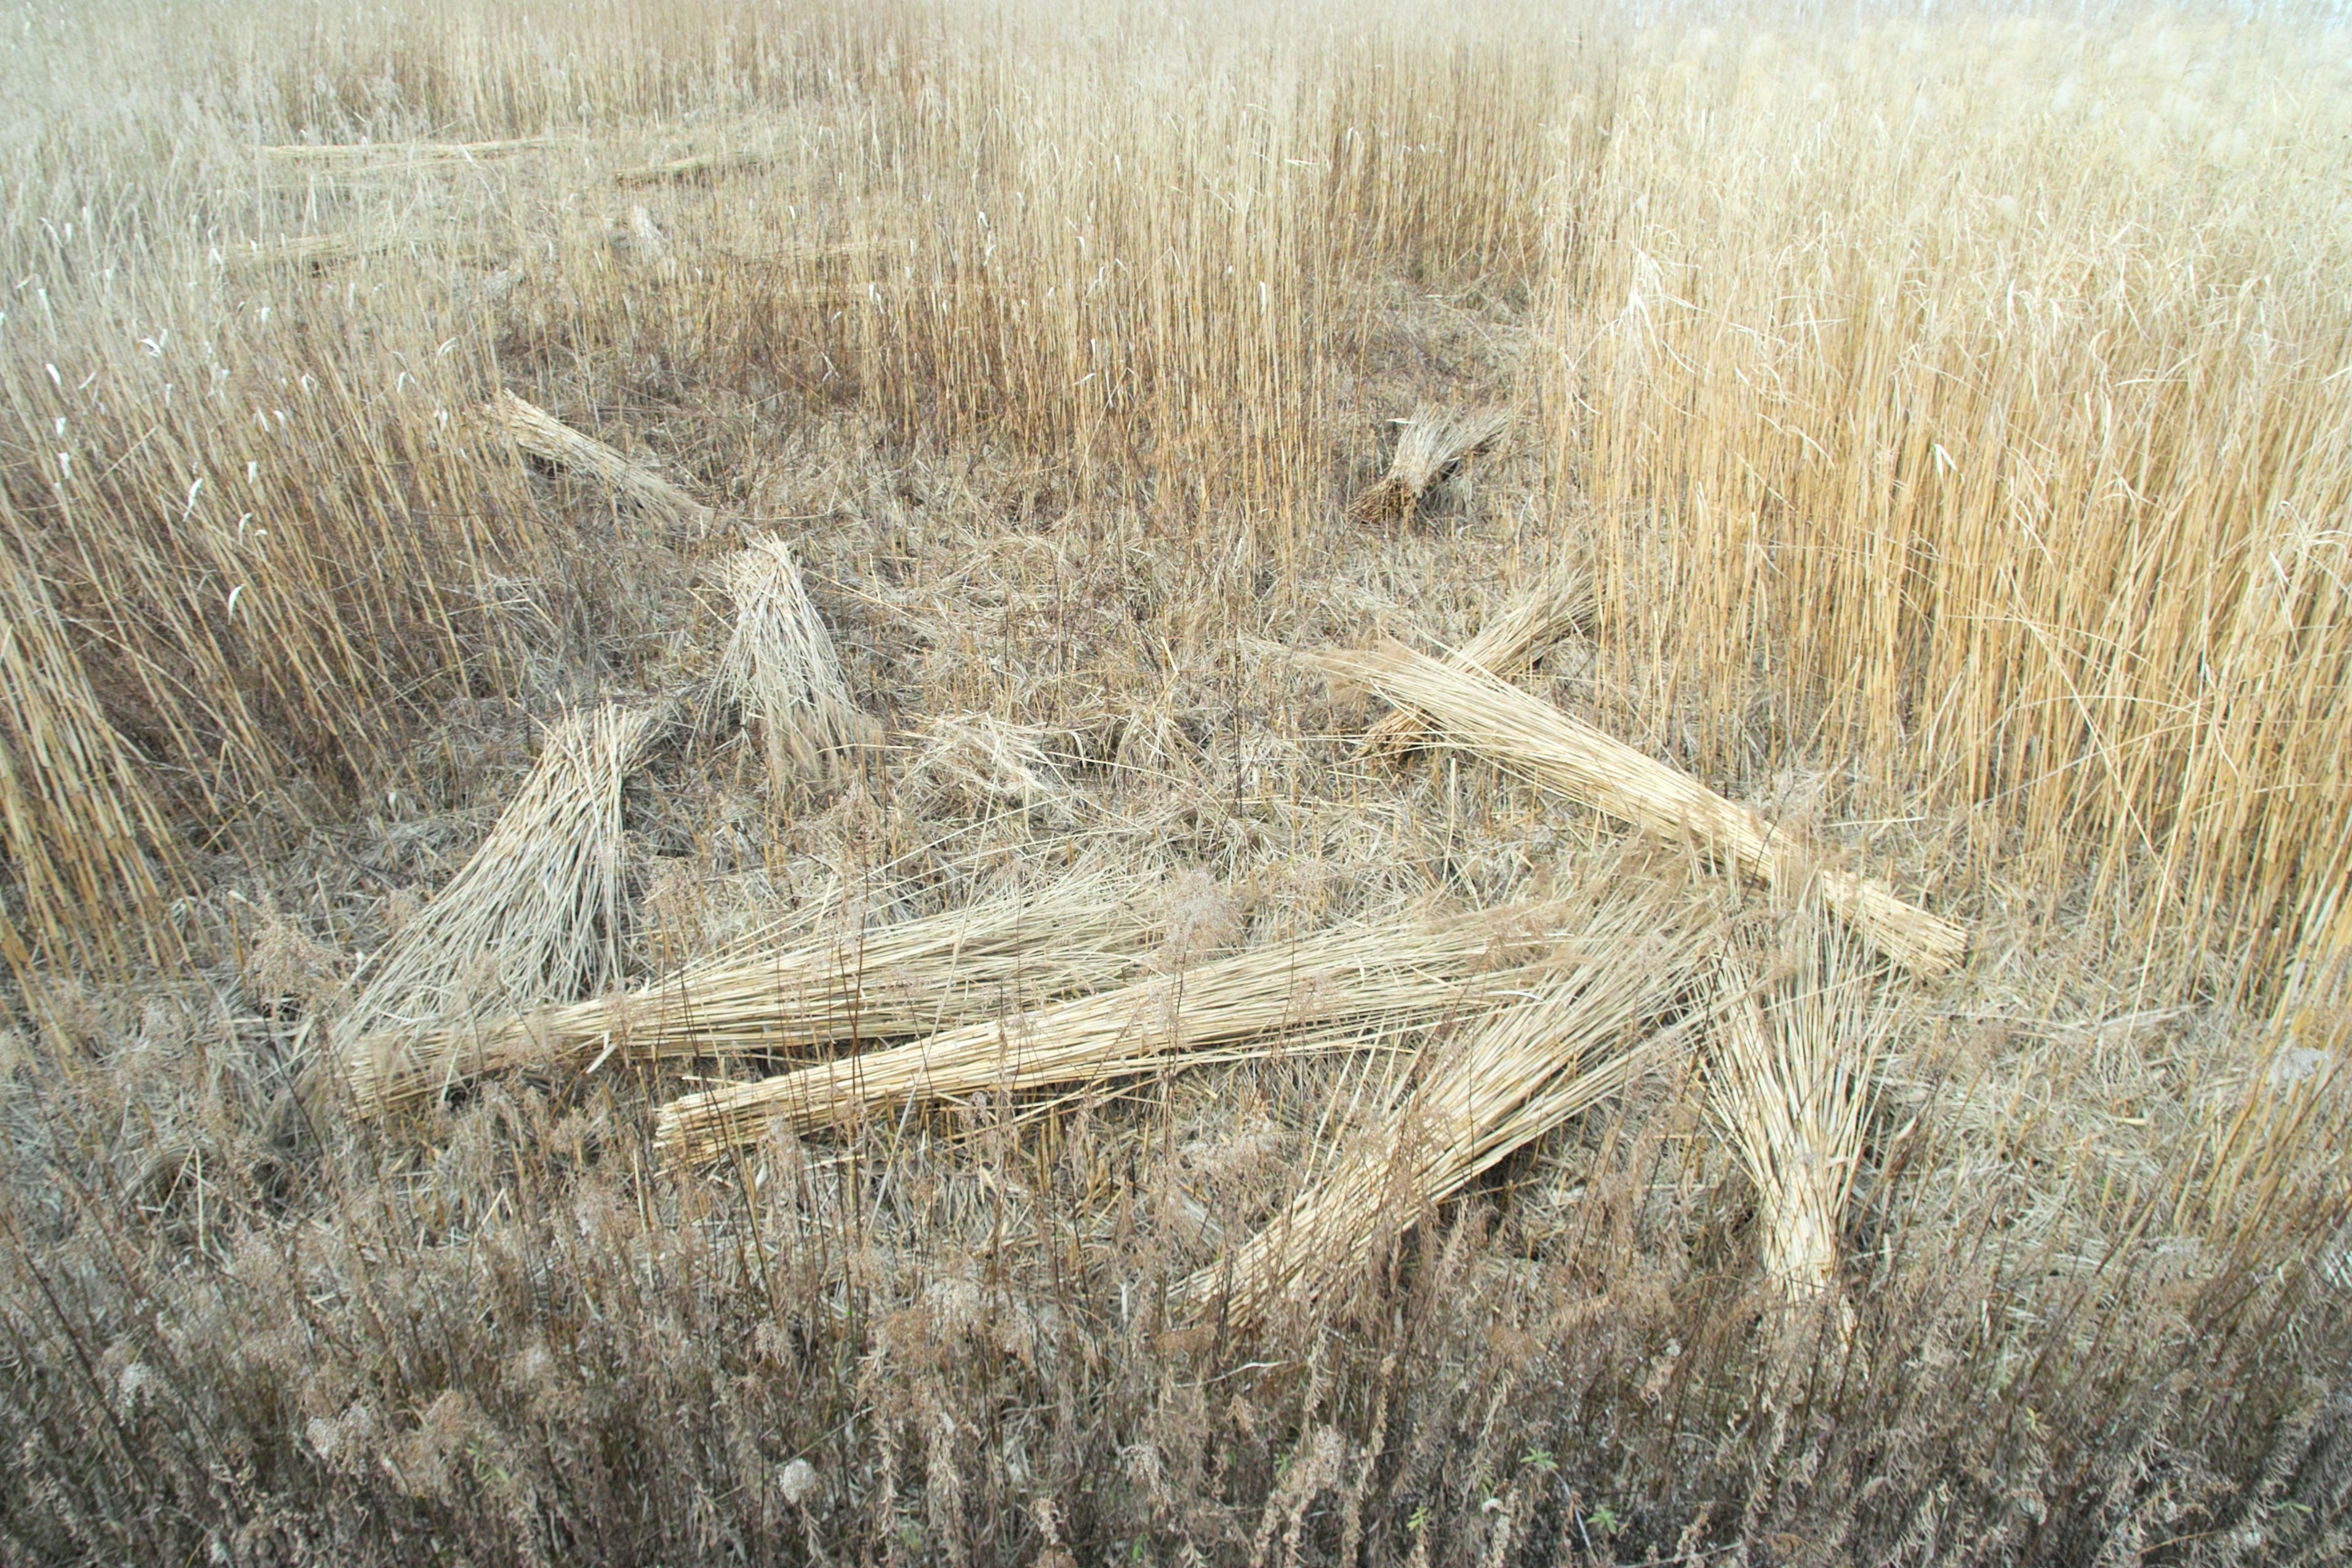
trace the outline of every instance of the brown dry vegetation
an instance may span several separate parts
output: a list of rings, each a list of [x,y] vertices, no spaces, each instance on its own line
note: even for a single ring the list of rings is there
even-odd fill
[[[2352,1542],[2352,1242],[2342,1066],[2352,1005],[2352,38],[2296,16],[1619,6],[955,4],[101,0],[0,17],[0,1556],[10,1562],[1832,1563],[2340,1562]],[[1567,583],[1575,604],[1490,636],[1519,692],[1728,800],[1741,837],[1548,794],[1510,727],[1404,719],[1325,672],[1393,668]],[[1813,912],[1857,878],[1968,932],[1952,973],[1895,969]],[[1085,1046],[1051,1077],[929,1095],[919,1042],[986,1040]],[[673,1148],[663,1109],[796,1068],[832,1089]],[[1396,450],[1404,419],[1510,410],[1506,434],[1454,468]],[[1349,519],[1394,461],[1412,495]]]

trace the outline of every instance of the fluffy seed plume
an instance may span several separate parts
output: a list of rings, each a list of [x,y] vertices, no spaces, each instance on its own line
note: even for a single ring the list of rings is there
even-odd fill
[[[593,477],[655,516],[700,533],[708,531],[713,513],[674,484],[608,446],[569,426],[537,405],[503,390],[488,409],[491,416],[522,451],[553,464]]]
[[[1160,926],[1152,890],[1132,879],[1097,875],[1072,879],[1038,892],[1011,890],[947,912],[878,927],[856,924],[826,940],[763,955],[703,962],[628,992],[475,1025],[467,1022],[419,1034],[387,1033],[357,1043],[359,1103],[378,1114],[429,1098],[481,1074],[598,1064],[608,1057],[630,1062],[777,1053],[929,1033],[1117,983],[1129,974]]]
[[[1296,943],[1274,946],[994,1022],[972,1025],[897,1047],[804,1068],[757,1082],[685,1096],[664,1109],[656,1133],[657,1147],[669,1158],[700,1162],[759,1137],[772,1118],[808,1131],[902,1102],[1103,1081],[1133,1074],[1200,1049],[1353,1019],[1432,1017],[1465,1005],[1475,975],[1513,947],[1507,934],[1528,911],[1517,909],[1492,919],[1390,921],[1330,931]]]
[[[1435,736],[1473,751],[1580,804],[1671,839],[1689,837],[1744,871],[1792,892],[1816,878],[1823,900],[1888,957],[1925,975],[1939,975],[1953,970],[1966,952],[1963,930],[1904,901],[1881,881],[1821,865],[1819,853],[1787,828],[1769,826],[1752,809],[1728,801],[1696,781],[1472,666],[1435,660],[1392,643],[1375,650],[1312,655],[1328,672],[1371,688],[1392,703],[1419,710]]]
[[[1558,568],[1514,597],[1458,651],[1459,659],[1506,680],[1523,672],[1548,647],[1566,635],[1591,626],[1596,602],[1591,574],[1579,563]],[[1400,706],[1377,722],[1365,735],[1361,748],[1366,754],[1398,755],[1427,742],[1427,726],[1415,710]]]
[[[547,728],[539,762],[480,847],[443,889],[401,928],[337,1028],[341,1042],[482,1017],[603,986],[618,964],[622,783],[641,759],[656,726],[651,712],[609,706],[562,719]],[[376,1058],[354,1052],[349,1063],[354,1089],[362,1106],[379,1100]]]
[[[747,724],[755,727],[772,778],[780,793],[796,779],[824,775],[839,757],[876,739],[877,725],[856,708],[833,642],[803,583],[791,545],[777,535],[754,540],[727,565],[727,585],[737,605],[737,616],[721,662],[720,679],[729,696],[740,704]]]
[[[1879,1064],[1890,1033],[1891,1013],[1881,1005],[1868,974],[1829,931],[1813,931],[1790,981],[1760,1003],[1746,972],[1727,963],[1718,980],[1720,1029],[1708,1076],[1710,1104],[1759,1192],[1759,1247],[1765,1269],[1790,1302],[1835,1300],[1846,1318],[1838,1273],[1846,1204],[1859,1161]]]
[[[1619,1090],[1677,1033],[1644,1035],[1675,1001],[1713,945],[1714,921],[1691,920],[1646,889],[1607,893],[1584,913],[1580,927],[1517,990],[1519,999],[1467,1026],[1467,1037],[1426,1048],[1411,1084],[1374,1139],[1341,1149],[1326,1175],[1309,1184],[1285,1214],[1226,1260],[1196,1273],[1179,1292],[1198,1308],[1222,1302],[1232,1321],[1255,1322],[1366,1267],[1437,1204],[1512,1153]]]
[[[1422,498],[1432,486],[1457,470],[1468,458],[1490,451],[1511,424],[1508,412],[1498,410],[1440,413],[1423,409],[1405,421],[1386,478],[1357,495],[1349,507],[1349,520],[1361,526],[1393,529],[1411,521]]]

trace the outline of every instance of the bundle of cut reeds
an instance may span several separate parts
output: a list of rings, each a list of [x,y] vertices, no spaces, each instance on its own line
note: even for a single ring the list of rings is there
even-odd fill
[[[728,565],[727,584],[738,605],[735,623],[721,661],[720,680],[758,735],[772,778],[780,793],[798,778],[824,774],[844,754],[876,739],[877,726],[855,705],[830,636],[804,587],[790,543],[771,534],[752,541]]]
[[[1196,1273],[1177,1293],[1199,1308],[1221,1301],[1230,1321],[1253,1321],[1368,1265],[1434,1205],[1509,1155],[1624,1087],[1679,1030],[1649,1033],[1690,981],[1713,942],[1713,921],[1695,921],[1663,899],[1639,892],[1607,894],[1586,912],[1581,928],[1516,990],[1518,999],[1463,1027],[1453,1040],[1425,1048],[1408,1089],[1374,1140],[1341,1150],[1327,1173],[1309,1184],[1283,1215],[1223,1262]]]
[[[1024,1010],[1044,1001],[1118,984],[1135,968],[1141,950],[1159,927],[1147,889],[1132,879],[1098,875],[1076,878],[1037,893],[1004,892],[954,910],[878,927],[856,926],[832,938],[756,957],[738,956],[698,963],[621,994],[418,1033],[389,1033],[355,1043],[354,1095],[362,1109],[380,1113],[439,1094],[478,1075],[507,1070],[685,1058],[725,1058],[904,1037]]]
[[[1691,837],[1747,872],[1792,893],[1816,879],[1823,901],[1890,958],[1924,974],[1939,975],[1955,968],[1966,951],[1962,929],[1907,903],[1878,880],[1820,864],[1819,853],[1798,835],[1766,824],[1759,815],[1482,670],[1454,660],[1442,662],[1391,643],[1376,650],[1310,655],[1328,673],[1368,686],[1393,703],[1420,711],[1433,733],[1448,742],[1473,750],[1568,798],[1669,838]]]
[[[1595,595],[1591,573],[1579,563],[1558,568],[1514,597],[1458,651],[1459,659],[1506,680],[1524,671],[1543,650],[1570,632],[1589,627],[1595,611]],[[1399,706],[1375,724],[1363,740],[1363,752],[1395,756],[1427,742],[1428,730],[1416,710]]]
[[[767,155],[754,152],[735,152],[693,155],[617,172],[614,176],[616,184],[629,187],[695,182],[708,183],[725,174],[764,168],[771,160]]]
[[[1331,931],[1296,943],[1269,947],[1005,1019],[948,1031],[905,1046],[811,1067],[760,1081],[683,1097],[663,1110],[656,1145],[668,1157],[700,1162],[758,1138],[772,1118],[805,1130],[854,1120],[865,1112],[908,1101],[1108,1080],[1154,1068],[1191,1050],[1358,1019],[1435,1016],[1473,1003],[1484,969],[1529,957],[1526,928],[1535,913],[1522,907],[1481,919],[1412,920]]]
[[[555,145],[551,138],[533,138],[468,142],[405,142],[272,144],[260,148],[264,157],[276,162],[297,164],[368,163],[469,162],[484,158],[501,157]]]
[[[1870,977],[1829,931],[1808,942],[1790,979],[1760,1005],[1747,973],[1727,963],[1718,981],[1721,1026],[1709,1069],[1709,1100],[1759,1192],[1759,1248],[1766,1272],[1790,1301],[1843,1302],[1838,1280],[1846,1202],[1858,1167],[1878,1068],[1889,1037],[1892,1014],[1878,1003]]]
[[[641,759],[656,728],[650,712],[609,706],[561,720],[547,728],[539,762],[477,851],[445,888],[399,931],[336,1029],[339,1043],[394,1030],[412,1031],[526,1006],[601,986],[615,973],[618,964],[622,783]]]
[[[503,390],[488,409],[491,416],[522,451],[599,480],[654,515],[699,533],[708,531],[713,513],[675,485],[604,443],[572,428],[537,405]]]
[[[327,234],[290,237],[268,244],[257,242],[247,247],[230,249],[222,258],[222,265],[234,275],[259,272],[281,267],[320,270],[389,249],[394,242],[391,235],[380,234]]]
[[[1447,413],[1420,410],[1405,421],[1387,476],[1351,500],[1348,514],[1350,521],[1360,525],[1392,529],[1411,521],[1425,491],[1473,457],[1490,451],[1511,424],[1507,411],[1487,410]]]

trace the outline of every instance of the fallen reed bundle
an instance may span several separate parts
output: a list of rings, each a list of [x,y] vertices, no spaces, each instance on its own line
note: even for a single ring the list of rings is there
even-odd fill
[[[1365,526],[1393,528],[1410,522],[1425,491],[1470,458],[1491,449],[1510,425],[1510,415],[1498,409],[1441,414],[1423,409],[1405,421],[1387,476],[1352,500],[1347,514],[1351,521]]]
[[[325,234],[286,237],[273,243],[256,242],[248,247],[230,249],[222,258],[222,265],[232,274],[240,276],[269,270],[280,267],[320,270],[391,249],[394,240],[387,234],[360,235]]]
[[[1434,1016],[1468,1004],[1481,970],[1528,952],[1524,908],[1488,918],[1386,922],[1329,931],[1293,944],[1273,946],[1002,1020],[948,1031],[905,1046],[803,1068],[764,1080],[683,1097],[662,1110],[656,1145],[667,1157],[701,1162],[759,1137],[772,1118],[806,1131],[909,1101],[1107,1080],[1157,1068],[1194,1049],[1359,1019]]]
[[[1591,574],[1579,564],[1559,568],[1513,598],[1457,652],[1459,659],[1506,680],[1524,671],[1544,649],[1570,633],[1591,626],[1596,604]],[[1362,749],[1368,754],[1398,755],[1425,742],[1429,733],[1417,711],[1399,706],[1375,724],[1363,739]]]
[[[1869,975],[1828,931],[1807,942],[1792,976],[1761,1005],[1746,972],[1727,963],[1718,981],[1721,1025],[1708,1073],[1709,1102],[1759,1192],[1759,1248],[1766,1272],[1790,1303],[1836,1301],[1846,1311],[1839,1284],[1839,1262],[1847,1200],[1860,1159],[1877,1071],[1890,1031],[1891,1014],[1879,1005]]]
[[[1476,668],[1431,658],[1393,643],[1371,651],[1310,655],[1328,672],[1368,686],[1394,704],[1415,709],[1441,739],[1473,751],[1577,802],[1672,839],[1688,836],[1739,868],[1792,893],[1816,879],[1823,901],[1888,957],[1926,975],[1949,973],[1965,953],[1966,935],[1958,927],[1906,903],[1878,880],[1819,864],[1818,851],[1789,830],[1769,825],[1756,813]]]
[[[1037,892],[1008,891],[953,910],[877,928],[858,924],[825,940],[772,952],[697,963],[629,992],[488,1021],[358,1041],[352,1077],[361,1107],[377,1114],[438,1095],[476,1076],[507,1070],[669,1058],[740,1057],[924,1034],[1118,983],[1129,973],[1159,926],[1149,889],[1133,879],[1087,875]]]
[[[626,188],[693,182],[708,183],[723,175],[764,168],[771,161],[768,155],[749,151],[694,155],[621,171],[614,174],[615,182]]]
[[[562,719],[547,728],[539,762],[473,857],[394,936],[335,1032],[339,1043],[396,1030],[413,1032],[601,987],[616,973],[618,960],[622,783],[642,757],[656,727],[652,713],[609,706]],[[365,1061],[353,1064],[364,1081]]]
[[[775,535],[758,538],[728,563],[726,582],[737,606],[736,620],[719,668],[721,683],[758,735],[772,778],[780,793],[797,778],[824,774],[837,758],[876,739],[876,725],[855,706],[834,645],[802,581],[790,543]]]
[[[263,157],[274,162],[292,164],[459,162],[507,156],[555,145],[551,138],[531,138],[467,142],[406,142],[273,144],[261,147]]]
[[[1375,1140],[1341,1151],[1328,1173],[1307,1185],[1283,1215],[1221,1264],[1202,1269],[1179,1288],[1178,1296],[1202,1308],[1222,1300],[1229,1321],[1254,1322],[1369,1266],[1431,1208],[1517,1151],[1619,1090],[1654,1057],[1666,1037],[1646,1036],[1692,979],[1713,943],[1713,922],[1693,922],[1657,896],[1607,894],[1586,915],[1584,926],[1517,990],[1520,999],[1465,1026],[1468,1036],[1425,1048],[1410,1088]]]
[[[491,416],[522,451],[599,480],[654,515],[702,533],[708,531],[712,512],[675,485],[604,443],[570,427],[538,406],[503,390],[488,409]]]

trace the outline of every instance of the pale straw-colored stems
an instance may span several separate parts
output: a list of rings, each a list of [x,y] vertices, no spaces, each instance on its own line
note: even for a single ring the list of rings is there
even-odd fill
[[[547,728],[539,762],[480,847],[452,879],[395,935],[336,1029],[341,1042],[483,1016],[602,987],[618,972],[622,841],[621,789],[656,731],[653,713],[609,706],[562,719]],[[376,1058],[362,1055],[350,1064],[362,1103],[374,1100]]]
[[[1411,521],[1423,495],[1435,484],[1457,470],[1468,458],[1490,451],[1508,428],[1512,416],[1507,411],[1492,409],[1448,413],[1421,409],[1404,422],[1387,476],[1355,498],[1349,508],[1349,520],[1360,525],[1391,529]]]
[[[1129,975],[1160,924],[1145,885],[1120,876],[1077,877],[1044,890],[999,893],[969,906],[890,925],[857,928],[775,952],[700,963],[619,994],[418,1033],[388,1033],[356,1044],[354,1081],[362,1109],[380,1113],[426,1099],[486,1073],[681,1058],[721,1058],[797,1051],[928,1033],[1116,984]]]
[[[1566,635],[1591,627],[1596,606],[1591,574],[1580,564],[1571,564],[1556,569],[1514,597],[1486,621],[1455,657],[1500,679],[1507,679],[1521,674],[1549,647]],[[1374,724],[1365,736],[1360,748],[1367,754],[1396,756],[1426,742],[1429,731],[1417,711],[1400,706]]]
[[[614,176],[616,183],[625,187],[640,187],[669,184],[709,183],[729,174],[755,171],[765,167],[772,161],[765,154],[754,152],[734,152],[694,155],[621,171]]]
[[[597,480],[656,517],[700,534],[708,531],[713,513],[674,484],[603,442],[577,431],[533,404],[503,390],[488,407],[491,417],[522,452]]]
[[[1714,921],[1695,923],[1659,897],[1613,892],[1549,962],[1513,985],[1508,1004],[1462,1026],[1450,1040],[1426,1047],[1412,1084],[1370,1137],[1338,1151],[1328,1170],[1308,1184],[1282,1215],[1228,1258],[1194,1274],[1178,1293],[1198,1309],[1218,1305],[1236,1322],[1259,1321],[1368,1267],[1435,1205],[1513,1153],[1622,1089],[1682,1033],[1654,1030],[1714,945]]]
[[[798,780],[826,776],[852,752],[877,740],[878,726],[855,706],[834,643],[802,580],[791,545],[778,535],[758,537],[728,563],[726,583],[737,606],[735,623],[721,660],[719,680],[755,732],[774,784],[780,795]]]
[[[1709,1104],[1758,1191],[1759,1250],[1765,1272],[1790,1304],[1836,1302],[1845,1329],[1853,1322],[1840,1286],[1839,1267],[1846,1210],[1894,1016],[1859,955],[1849,952],[1833,931],[1810,931],[1791,978],[1761,996],[1745,969],[1727,962],[1717,979],[1719,1029],[1708,1069]]]
[[[1824,865],[1820,851],[1788,827],[1767,824],[1752,808],[1728,801],[1695,780],[1477,668],[1431,658],[1392,643],[1368,652],[1327,652],[1310,656],[1328,673],[1368,686],[1390,701],[1420,711],[1434,736],[1469,750],[1578,803],[1670,839],[1693,838],[1709,852],[1791,894],[1815,881],[1824,901],[1888,957],[1927,976],[1951,972],[1966,952],[1966,934],[1960,928],[1906,903],[1880,881]]]
[[[900,1047],[812,1067],[761,1081],[686,1096],[663,1110],[656,1146],[669,1158],[698,1163],[760,1138],[772,1120],[805,1131],[848,1122],[895,1105],[987,1093],[1002,1095],[1114,1079],[1184,1061],[1185,1052],[1355,1019],[1434,1017],[1475,1003],[1482,970],[1526,956],[1528,939],[1519,928],[1531,911],[1520,909],[1481,919],[1404,920],[1330,931],[1298,942],[1265,948],[1003,1020],[966,1026]]]

